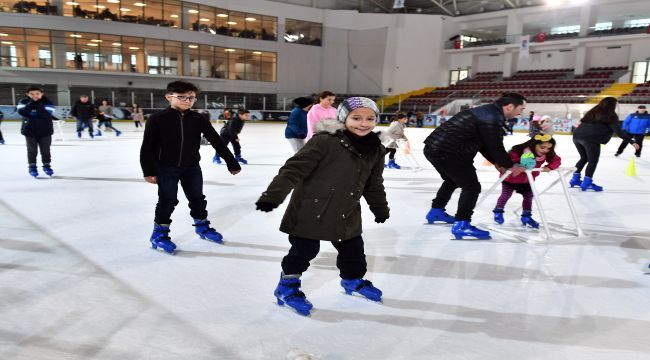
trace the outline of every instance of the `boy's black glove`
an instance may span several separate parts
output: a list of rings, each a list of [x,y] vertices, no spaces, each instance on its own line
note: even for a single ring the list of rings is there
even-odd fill
[[[274,209],[278,207],[278,205],[276,204],[265,202],[257,202],[256,205],[256,210],[259,210],[265,212],[270,212]]]
[[[376,217],[375,220],[376,223],[383,223],[389,218],[381,217]]]

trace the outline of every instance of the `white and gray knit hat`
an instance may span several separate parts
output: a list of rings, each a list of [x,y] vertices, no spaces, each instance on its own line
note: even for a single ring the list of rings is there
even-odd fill
[[[379,114],[379,110],[377,104],[372,100],[368,98],[362,97],[351,97],[346,99],[338,106],[337,111],[337,119],[339,122],[344,123],[349,113],[359,108],[368,108],[372,110],[377,117]]]

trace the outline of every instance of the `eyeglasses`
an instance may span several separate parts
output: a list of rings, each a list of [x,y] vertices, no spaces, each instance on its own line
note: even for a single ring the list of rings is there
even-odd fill
[[[194,96],[173,95],[172,95],[169,95],[173,97],[174,97],[180,101],[184,102],[187,101],[192,102],[196,101],[197,98]]]

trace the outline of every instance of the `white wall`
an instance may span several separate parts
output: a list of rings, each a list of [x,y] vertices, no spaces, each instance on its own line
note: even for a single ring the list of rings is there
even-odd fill
[[[558,50],[554,50],[550,51],[542,51],[538,53],[531,53],[528,59],[519,59],[517,53],[516,68],[517,71],[528,70],[553,69],[561,69],[574,68],[575,64],[575,50],[567,52],[561,52]]]
[[[587,68],[594,67],[628,66],[630,58],[630,45],[619,45],[610,47],[606,46],[587,48],[587,57],[586,62]]]
[[[500,54],[496,54],[480,55],[476,55],[476,60],[477,66],[476,71],[472,71],[473,74],[476,74],[478,72],[487,72],[502,71],[504,62],[504,54]]]

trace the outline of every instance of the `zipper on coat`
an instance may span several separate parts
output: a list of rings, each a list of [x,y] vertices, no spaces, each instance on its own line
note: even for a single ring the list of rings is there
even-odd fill
[[[180,150],[178,166],[179,167],[181,166],[183,150],[184,140],[184,131],[183,122],[184,114],[182,113],[180,114],[179,115],[181,131],[181,139]]]

